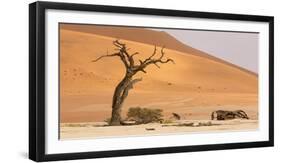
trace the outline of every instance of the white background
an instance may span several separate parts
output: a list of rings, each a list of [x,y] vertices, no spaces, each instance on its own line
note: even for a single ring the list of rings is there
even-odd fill
[[[33,1],[11,0],[9,1],[1,1],[0,14],[1,21],[0,28],[0,53],[1,57],[0,64],[0,93],[1,97],[0,104],[1,111],[0,118],[0,162],[31,162],[27,159],[28,143],[28,3]],[[214,0],[210,1],[198,0],[186,0],[182,1],[178,0],[144,0],[138,1],[134,0],[109,0],[105,1],[101,0],[68,0],[68,2],[90,3],[101,4],[129,6],[139,7],[162,8],[199,11],[222,12],[245,14],[271,15],[275,16],[275,92],[275,148],[266,148],[246,149],[204,152],[200,152],[173,154],[143,156],[125,157],[90,160],[67,161],[70,162],[95,162],[99,163],[120,162],[126,163],[151,162],[209,162],[226,162],[230,163],[245,162],[279,162],[281,158],[281,143],[280,139],[281,135],[280,124],[281,124],[280,113],[281,99],[281,85],[276,83],[281,83],[281,77],[279,71],[281,67],[280,45],[281,33],[281,18],[280,5],[277,0],[274,1],[266,0],[261,1],[257,0],[253,1],[239,0]]]

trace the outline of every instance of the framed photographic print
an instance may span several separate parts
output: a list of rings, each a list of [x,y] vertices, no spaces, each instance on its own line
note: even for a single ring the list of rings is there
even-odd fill
[[[36,2],[29,5],[30,22],[29,27],[30,74],[29,89],[29,158],[35,161],[46,161],[91,158],[183,152],[244,148],[273,146],[273,26],[273,17],[265,16],[229,14],[127,7],[47,2]]]

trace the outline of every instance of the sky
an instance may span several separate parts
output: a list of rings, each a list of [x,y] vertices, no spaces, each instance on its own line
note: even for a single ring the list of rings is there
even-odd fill
[[[181,42],[199,50],[203,51],[209,54],[244,68],[253,72],[258,73],[258,44],[259,34],[257,33],[228,32],[214,31],[185,30],[171,29],[157,29],[157,30],[166,32],[174,37]]]

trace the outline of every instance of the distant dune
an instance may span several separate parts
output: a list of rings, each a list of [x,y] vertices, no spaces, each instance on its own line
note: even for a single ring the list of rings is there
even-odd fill
[[[160,46],[160,47],[164,46],[169,49],[175,50],[189,54],[194,55],[200,56],[214,60],[240,69],[246,72],[248,72],[254,75],[258,75],[257,74],[248,70],[223,60],[219,58],[217,58],[204,52],[187,45],[179,41],[172,36],[165,32],[161,31],[157,31],[144,28],[137,28],[123,27],[121,28],[117,26],[109,26],[95,25],[97,26],[90,25],[84,24],[86,25],[72,24],[62,24],[60,25],[61,29],[65,29],[93,34],[101,35],[115,38],[133,41],[154,45]]]
[[[146,29],[108,29],[104,27],[88,26],[81,26],[81,29],[74,25],[62,25],[60,32],[60,81],[61,103],[61,122],[79,122],[102,121],[110,116],[112,95],[115,87],[123,76],[125,70],[121,62],[118,58],[106,58],[94,63],[90,61],[104,54],[113,52],[114,48],[112,41],[118,38],[125,43],[131,48],[130,53],[138,51],[140,53],[139,58],[146,58],[153,52],[154,45],[165,46],[165,55],[174,60],[176,64],[162,64],[160,69],[152,65],[147,70],[147,74],[139,73],[137,77],[142,77],[143,81],[136,84],[135,88],[131,91],[129,96],[124,105],[124,111],[133,106],[143,106],[163,109],[165,116],[169,116],[171,112],[178,112],[183,114],[190,119],[208,119],[211,111],[218,108],[233,109],[243,109],[247,111],[252,118],[257,119],[257,94],[258,82],[257,75],[245,70],[216,59],[198,50],[192,48],[181,43],[174,38],[163,32],[154,31]]]

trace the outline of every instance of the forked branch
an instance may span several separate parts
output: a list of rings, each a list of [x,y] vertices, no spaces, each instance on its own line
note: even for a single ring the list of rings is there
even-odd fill
[[[147,66],[152,64],[159,68],[160,68],[159,64],[162,64],[170,62],[175,63],[173,59],[168,58],[164,59],[165,54],[164,51],[164,47],[162,47],[160,56],[156,58],[157,52],[157,48],[158,47],[154,46],[154,49],[151,55],[147,58],[143,60],[140,60],[139,58],[139,64],[136,65],[134,56],[140,54],[137,52],[131,54],[127,51],[130,49],[126,47],[126,44],[122,43],[118,40],[116,40],[112,42],[118,52],[111,54],[109,54],[103,55],[92,61],[93,62],[95,62],[101,59],[106,57],[110,57],[119,56],[121,60],[125,66],[127,71],[127,73],[131,73],[131,75],[133,75],[140,71],[144,73],[146,73],[145,69]]]

